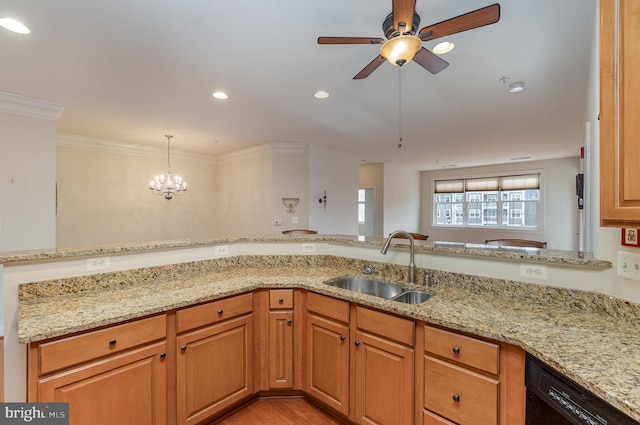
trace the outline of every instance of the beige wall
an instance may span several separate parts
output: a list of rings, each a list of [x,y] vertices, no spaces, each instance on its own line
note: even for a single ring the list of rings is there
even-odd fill
[[[57,218],[57,247],[68,247],[188,238],[209,238],[217,235],[218,207],[216,202],[217,166],[214,161],[186,157],[172,149],[171,165],[172,173],[180,175],[187,181],[188,191],[186,195],[174,198],[169,204],[162,196],[152,195],[147,184],[156,174],[165,173],[167,168],[166,148],[155,150],[129,146],[117,143],[66,135],[59,135],[57,154],[58,211]]]
[[[390,164],[384,164],[384,185],[385,189],[384,206],[384,236],[396,230],[403,230],[411,232],[419,232],[420,222],[420,174],[418,171]]]
[[[216,209],[219,213],[220,234],[224,236],[236,236],[271,233],[272,189],[272,152],[268,144],[221,157],[219,162],[218,179],[218,192]]]
[[[55,162],[55,128],[58,113],[62,110],[62,106],[48,102],[0,92],[0,126],[2,133],[0,140],[0,192],[2,196],[0,203],[0,251],[9,251],[56,247],[56,227],[55,210],[56,196],[55,177],[56,173]]]

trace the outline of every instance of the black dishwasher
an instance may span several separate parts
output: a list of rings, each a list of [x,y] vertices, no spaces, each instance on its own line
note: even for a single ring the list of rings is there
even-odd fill
[[[553,369],[535,357],[527,353],[525,372],[525,383],[527,390],[526,425],[638,425],[639,423]]]

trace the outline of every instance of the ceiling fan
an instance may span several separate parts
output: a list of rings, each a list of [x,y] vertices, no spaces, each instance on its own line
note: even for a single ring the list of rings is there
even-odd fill
[[[382,26],[387,42],[383,38],[361,37],[318,37],[318,44],[382,44],[380,54],[357,74],[353,79],[365,79],[386,60],[397,66],[401,66],[408,62],[413,60],[433,74],[440,72],[450,64],[422,46],[422,42],[484,26],[498,22],[500,17],[500,4],[495,4],[469,12],[423,28],[418,32],[420,18],[415,9],[416,0],[392,0],[392,11],[384,21]]]

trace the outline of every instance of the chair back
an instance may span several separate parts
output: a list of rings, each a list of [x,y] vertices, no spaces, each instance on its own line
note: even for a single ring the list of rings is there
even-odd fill
[[[489,240],[485,240],[485,245],[496,246],[519,247],[546,248],[548,243],[538,241],[521,239],[493,239]]]
[[[282,231],[282,234],[317,234],[318,232],[314,230],[302,229],[294,229],[290,230],[286,230]]]
[[[428,238],[428,235],[426,235],[419,233],[408,232],[414,239],[415,240],[425,240],[425,242]],[[399,234],[394,237],[407,239],[407,237],[406,236],[402,234]]]

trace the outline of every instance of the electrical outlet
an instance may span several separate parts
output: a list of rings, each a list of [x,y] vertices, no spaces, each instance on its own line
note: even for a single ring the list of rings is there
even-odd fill
[[[218,245],[220,246],[215,246],[214,250],[214,254],[215,256],[219,256],[228,255],[228,245]]]
[[[640,255],[635,253],[628,252],[622,251],[618,251],[618,259],[617,272],[618,276],[633,280],[640,281]]]
[[[302,244],[302,252],[305,253],[311,253],[316,251],[316,244],[312,243],[304,243],[306,244]]]
[[[520,276],[535,279],[544,280],[548,279],[548,267],[545,265],[526,263],[520,263]]]
[[[105,270],[110,268],[110,257],[102,257],[98,258],[92,258],[86,260],[86,270],[89,271]]]

